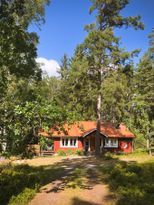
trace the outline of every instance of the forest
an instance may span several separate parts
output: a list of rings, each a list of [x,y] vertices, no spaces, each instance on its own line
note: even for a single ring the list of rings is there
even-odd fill
[[[144,149],[151,153],[154,131],[154,35],[154,29],[151,29],[151,33],[147,37],[149,40],[149,47],[140,60],[138,64],[134,63],[134,58],[140,51],[137,49],[129,52],[120,46],[121,39],[115,35],[115,28],[120,28],[124,27],[127,29],[131,28],[144,30],[144,26],[140,16],[131,17],[133,16],[123,17],[120,12],[126,7],[129,2],[128,0],[92,0],[89,10],[90,14],[96,13],[95,20],[84,28],[87,32],[87,35],[82,43],[76,46],[73,56],[63,55],[59,71],[59,77],[50,77],[40,69],[40,65],[36,62],[37,52],[37,46],[39,42],[39,36],[35,33],[28,30],[29,26],[33,23],[40,27],[44,22],[45,6],[49,4],[49,0],[28,1],[22,0],[1,0],[0,3],[0,133],[1,151],[5,142],[6,146],[5,155],[18,155],[25,156],[27,145],[34,143],[38,135],[40,129],[48,130],[51,126],[59,126],[66,122],[71,122],[83,120],[97,120],[97,130],[99,130],[100,121],[111,122],[118,124],[122,122],[136,135],[135,144],[135,148]]]

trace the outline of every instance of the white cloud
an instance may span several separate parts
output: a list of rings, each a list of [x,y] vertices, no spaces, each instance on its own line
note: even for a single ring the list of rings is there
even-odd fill
[[[40,66],[43,72],[45,72],[50,76],[59,76],[58,72],[57,72],[60,68],[59,64],[58,63],[58,62],[52,59],[49,60],[45,58],[41,57],[40,57],[36,59],[36,62],[41,64],[40,65]]]

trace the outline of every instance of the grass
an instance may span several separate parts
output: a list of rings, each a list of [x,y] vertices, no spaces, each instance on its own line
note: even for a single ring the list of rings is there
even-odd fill
[[[9,164],[0,167],[0,204],[2,205],[6,205],[6,204],[10,205],[19,204],[18,201],[20,201],[20,205],[26,205],[30,199],[32,199],[35,194],[39,189],[42,186],[50,182],[59,177],[62,173],[64,169],[55,165],[50,166],[46,166],[34,167],[27,165],[15,165]],[[6,193],[8,194],[3,194]]]
[[[101,165],[99,168],[100,174],[101,172],[102,181],[108,184],[109,184],[110,190],[114,192],[116,195],[117,201],[117,205],[149,205],[153,205],[154,201],[154,158],[150,157],[146,154],[142,153],[143,154],[136,153],[135,154],[127,155],[123,155],[116,157],[108,159],[108,163]]]
[[[22,192],[16,196],[12,196],[8,204],[11,205],[18,205],[16,204],[24,205],[28,203],[35,195],[37,190],[38,190],[37,186],[36,188],[26,188],[22,191],[24,192]]]
[[[150,157],[145,153],[135,153],[127,155],[113,155],[109,154],[106,156],[99,159],[91,158],[81,158],[69,160],[65,157],[39,158],[25,161],[29,164],[18,165],[12,164],[7,164],[0,166],[0,205],[14,205],[18,204],[23,205],[27,205],[30,200],[34,197],[41,187],[57,180],[61,180],[61,190],[57,189],[49,190],[57,192],[61,191],[65,189],[72,190],[72,198],[74,192],[78,192],[80,196],[80,190],[85,190],[100,183],[109,185],[110,190],[116,197],[116,205],[153,205],[154,197],[154,157]],[[95,168],[87,169],[87,164],[94,165]],[[77,204],[77,200],[74,200],[73,204]],[[92,204],[87,201],[85,204]]]

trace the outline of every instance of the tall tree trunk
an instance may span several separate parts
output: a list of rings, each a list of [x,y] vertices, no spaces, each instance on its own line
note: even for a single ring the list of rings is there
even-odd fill
[[[149,136],[146,141],[147,143],[147,149],[150,156],[152,154],[151,151],[150,141]]]
[[[97,99],[97,128],[95,140],[95,152],[96,156],[99,156],[100,154],[100,135],[101,121],[101,93],[99,93]]]

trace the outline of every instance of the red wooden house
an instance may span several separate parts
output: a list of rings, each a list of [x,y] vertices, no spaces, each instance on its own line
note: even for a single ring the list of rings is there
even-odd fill
[[[95,147],[96,127],[96,122],[94,121],[79,121],[81,122],[76,122],[72,124],[66,124],[61,128],[57,130],[53,129],[50,130],[50,136],[54,141],[54,152],[56,152],[59,150],[65,150],[69,149],[76,150],[84,150],[88,151],[93,152],[95,151]],[[101,135],[100,142],[100,150],[102,151],[123,152],[128,153],[132,152],[133,148],[133,144],[134,134],[130,132],[124,124],[121,124],[117,127],[113,126],[115,125],[111,123],[102,123],[101,126],[100,137]],[[46,135],[42,131],[41,135]]]

